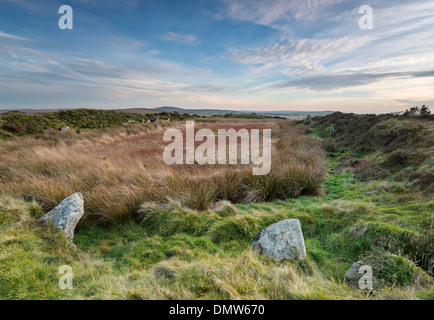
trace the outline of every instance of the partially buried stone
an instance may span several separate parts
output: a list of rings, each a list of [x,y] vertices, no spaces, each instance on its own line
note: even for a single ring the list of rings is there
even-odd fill
[[[81,193],[75,193],[62,201],[61,203],[49,212],[39,219],[39,222],[46,222],[47,220],[51,220],[53,224],[62,230],[66,234],[68,238],[72,241],[74,237],[74,231],[77,224],[83,215],[84,213],[84,201],[83,197]]]
[[[301,226],[298,219],[292,219],[288,220],[283,220],[268,227],[262,230],[253,238],[252,245],[252,249],[262,255],[268,258],[273,258],[281,262],[282,261],[288,259],[302,259],[306,257],[306,251]]]

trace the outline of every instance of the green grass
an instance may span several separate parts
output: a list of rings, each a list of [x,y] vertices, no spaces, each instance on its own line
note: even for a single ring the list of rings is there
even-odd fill
[[[366,152],[357,151],[365,148],[366,139],[355,140],[354,146],[346,146],[346,138],[335,138],[327,159],[327,172],[319,196],[303,196],[293,199],[233,205],[226,201],[221,202],[212,210],[195,211],[174,201],[164,204],[149,202],[143,204],[135,216],[136,220],[108,226],[83,224],[77,229],[74,241],[78,249],[73,248],[61,232],[35,222],[43,213],[37,204],[0,196],[0,299],[434,299],[433,271],[434,257],[434,202],[426,187],[432,184],[432,156],[415,162],[413,156],[423,152],[429,154],[433,148],[417,138],[421,132],[428,132],[424,139],[431,139],[430,123],[416,133],[404,130],[403,125],[408,119],[368,116],[358,119],[363,123],[361,133],[371,131],[372,125],[385,124],[392,131],[401,132],[388,143],[392,146],[400,139],[412,146],[410,157],[399,152],[390,158],[397,149],[380,148]],[[261,229],[281,219],[300,219],[305,241],[308,259],[301,261],[285,261],[281,263],[254,254],[251,249],[251,239]],[[373,267],[374,289],[370,292],[364,292],[344,282],[344,275],[353,263],[361,260]],[[74,272],[74,290],[61,290],[58,285],[58,270],[61,265],[70,265]],[[391,173],[383,177],[368,174],[361,179],[359,169],[376,170],[384,164]],[[311,130],[320,136],[325,129],[315,125]],[[347,119],[347,115],[333,115],[333,120]]]
[[[2,223],[0,234],[0,299],[91,299],[100,298],[131,299],[209,299],[259,299],[337,299],[392,298],[425,299],[431,297],[433,288],[427,261],[432,258],[432,229],[434,203],[428,200],[401,201],[402,193],[386,182],[361,183],[356,181],[353,175],[348,173],[329,176],[324,183],[323,197],[306,197],[270,203],[254,203],[234,206],[226,203],[215,211],[197,212],[184,208],[176,202],[162,207],[151,203],[144,205],[140,211],[138,221],[106,228],[99,226],[84,226],[77,231],[75,238],[76,250],[71,247],[61,233],[35,223],[35,218],[42,214],[37,205],[2,197],[0,201],[0,219]],[[281,263],[259,257],[251,252],[250,243],[255,233],[272,223],[289,218],[300,219],[305,239],[308,258],[303,262],[288,261]],[[351,264],[362,258],[369,259],[374,266],[375,286],[370,296],[344,283],[344,274]],[[64,264],[70,265],[75,273],[74,290],[59,290],[57,269]]]

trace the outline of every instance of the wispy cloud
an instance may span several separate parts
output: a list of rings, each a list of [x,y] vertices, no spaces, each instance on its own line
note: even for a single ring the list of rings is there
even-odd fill
[[[194,45],[200,43],[200,38],[195,35],[191,34],[183,34],[179,33],[169,32],[165,34],[160,36],[160,37],[163,41],[179,43],[189,45]]]
[[[226,7],[219,13],[220,17],[225,17],[234,20],[251,22],[255,24],[273,27],[274,28],[285,28],[291,21],[298,20],[313,20],[321,12],[326,9],[347,0],[294,0],[290,1],[286,0],[222,0]]]
[[[23,37],[22,37],[6,33],[5,33],[1,31],[0,32],[0,38],[15,40],[28,41],[30,41],[31,40]]]
[[[3,66],[0,70],[0,95],[6,99],[13,96],[17,104],[23,103],[28,104],[27,100],[32,98],[32,107],[58,101],[58,105],[63,105],[74,102],[84,106],[94,106],[95,100],[99,105],[112,104],[117,101],[124,101],[123,105],[138,106],[145,101],[153,101],[157,105],[163,101],[179,105],[186,103],[207,103],[213,96],[215,102],[218,95],[227,90],[229,86],[216,83],[207,83],[207,69],[185,66],[172,62],[145,56],[138,59],[125,60],[125,56],[121,56],[120,60],[105,61],[83,55],[77,57],[72,53],[49,51],[42,49],[32,49],[22,45],[0,43],[0,62]],[[13,49],[19,55],[20,59],[8,62],[6,54]]]
[[[9,17],[3,21],[0,33],[0,107],[42,105],[52,103],[56,106],[68,104],[84,106],[134,106],[173,104],[188,107],[241,107],[249,110],[273,107],[277,109],[320,108],[332,109],[337,105],[356,111],[378,111],[378,106],[401,107],[405,103],[433,101],[434,31],[434,2],[430,0],[372,0],[367,3],[363,0],[254,0],[185,1],[175,7],[170,1],[69,0],[74,10],[74,30],[62,31],[57,26],[59,0],[2,0]],[[370,4],[374,11],[374,30],[360,30],[358,23],[360,16],[358,10],[361,4]]]
[[[347,4],[345,11],[320,12],[327,7],[331,8],[339,2],[322,2],[323,8],[319,11],[311,10],[312,16],[303,14],[302,5],[293,11],[284,8],[290,2],[282,1],[270,1],[271,10],[262,9],[265,5],[257,4],[243,11],[245,2],[240,0],[228,5],[230,10],[226,17],[268,26],[275,29],[281,28],[297,19],[307,20],[316,14],[328,19],[329,28],[321,28],[322,20],[314,22],[315,27],[302,37],[296,32],[287,33],[281,32],[277,38],[273,37],[265,45],[231,49],[224,57],[248,67],[249,75],[257,80],[251,83],[245,91],[268,97],[283,96],[288,98],[303,97],[303,101],[296,101],[302,105],[308,102],[317,105],[332,105],[331,95],[338,101],[344,101],[361,104],[365,100],[370,107],[376,103],[389,106],[402,106],[402,101],[431,101],[434,94],[428,89],[433,80],[434,55],[431,49],[434,45],[434,39],[431,34],[434,27],[434,3],[430,1],[417,1],[410,3],[403,1],[391,3],[378,2],[374,4],[374,30],[359,30],[358,25],[359,15],[357,3],[353,8]],[[350,99],[356,91],[358,97],[371,97],[356,101]],[[320,3],[313,4],[306,0],[305,7],[312,5],[320,9]],[[276,80],[278,74],[286,76],[288,80]]]
[[[413,72],[404,72],[382,73],[365,73],[343,74],[323,74],[306,77],[277,84],[274,85],[275,88],[287,88],[297,90],[308,90],[320,92],[324,91],[325,92],[337,90],[341,90],[347,88],[352,88],[368,84],[373,84],[380,81],[388,79],[411,78],[417,78],[434,77],[434,70],[427,70],[429,71]]]
[[[356,39],[347,37],[338,39],[301,39],[284,41],[270,45],[264,48],[255,48],[247,50],[234,50],[226,57],[234,61],[247,65],[251,65],[260,72],[271,69],[275,72],[274,68],[279,68],[279,72],[292,76],[319,71],[324,69],[322,62],[333,56],[335,58],[337,54],[352,52],[358,48],[363,47],[366,43],[366,39],[362,38]]]

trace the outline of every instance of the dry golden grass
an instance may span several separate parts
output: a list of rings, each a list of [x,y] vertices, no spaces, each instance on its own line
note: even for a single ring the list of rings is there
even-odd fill
[[[42,138],[26,137],[0,143],[0,193],[35,201],[42,204],[44,210],[50,210],[71,193],[82,192],[85,199],[85,222],[112,223],[133,217],[141,203],[148,201],[166,202],[170,200],[174,200],[194,209],[205,210],[218,200],[229,200],[235,203],[245,203],[255,201],[266,201],[318,193],[324,171],[324,155],[318,143],[303,135],[291,120],[204,119],[196,122],[196,130],[204,126],[212,130],[233,128],[237,130],[243,128],[272,129],[273,135],[272,170],[268,176],[251,176],[251,167],[238,165],[189,165],[169,166],[164,163],[162,155],[167,143],[162,140],[164,131],[168,126],[184,129],[184,123],[171,123],[161,122],[144,126],[128,126],[123,128],[109,129],[105,133],[85,132],[78,134],[72,132],[64,134],[54,131],[47,131]]]

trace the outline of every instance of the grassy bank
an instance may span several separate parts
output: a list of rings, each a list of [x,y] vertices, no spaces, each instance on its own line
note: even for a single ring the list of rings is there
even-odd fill
[[[414,189],[425,192],[426,196],[432,195],[434,178],[434,125],[433,116],[417,117],[387,114],[383,115],[361,115],[337,113],[320,118],[315,118],[313,125],[307,131],[323,139],[322,143],[325,149],[341,168],[353,172],[357,180],[362,181],[379,180],[389,178],[403,183],[409,190]],[[330,127],[333,123],[336,129],[330,138]]]

